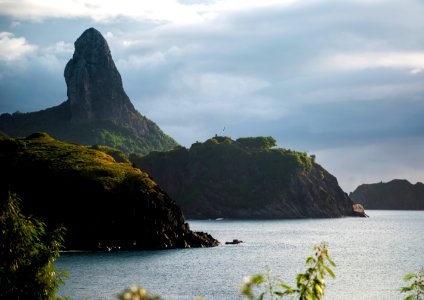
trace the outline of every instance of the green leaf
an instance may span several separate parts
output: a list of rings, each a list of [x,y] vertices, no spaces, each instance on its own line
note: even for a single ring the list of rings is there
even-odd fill
[[[416,277],[416,274],[412,273],[409,273],[404,276],[404,280],[407,281],[411,280],[411,279]]]
[[[410,295],[410,296],[405,297],[403,300],[414,300],[414,295]]]
[[[328,266],[324,266],[325,269],[329,275],[333,278],[335,278],[335,274],[334,273]]]
[[[244,295],[250,295],[251,291],[250,287],[243,286],[240,290],[240,292]]]
[[[252,279],[252,283],[258,285],[259,285],[264,282],[264,278],[262,274],[257,274],[253,276]]]
[[[328,262],[329,262],[331,266],[336,267],[336,265],[328,255],[326,258]]]
[[[306,260],[306,264],[311,264],[311,265],[316,263],[316,259],[315,258],[311,256],[312,257],[308,257]]]
[[[276,285],[279,286],[286,290],[287,292],[291,294],[294,293],[294,290],[289,286],[283,283],[280,283]]]
[[[412,290],[410,287],[402,287],[400,291],[400,293],[404,293],[408,292]]]

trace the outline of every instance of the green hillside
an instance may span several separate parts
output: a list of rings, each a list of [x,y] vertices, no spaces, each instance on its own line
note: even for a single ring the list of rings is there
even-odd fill
[[[56,140],[44,133],[37,133],[25,138],[0,138],[0,173],[2,180],[1,191],[3,195],[9,192],[16,193],[23,201],[23,210],[43,220],[53,228],[63,223],[68,230],[66,240],[68,248],[87,249],[102,249],[107,245],[130,249],[163,248],[213,245],[216,241],[208,236],[191,232],[185,221],[180,209],[147,174],[134,167],[129,163],[117,163],[115,159],[101,151],[88,147]]]
[[[348,215],[353,215],[351,201],[338,185],[337,179],[313,161],[315,157],[302,152],[273,147],[277,144],[272,137],[258,137],[234,139],[217,136],[202,143],[194,143],[190,149],[179,147],[167,152],[153,152],[145,156],[133,155],[130,158],[137,166],[146,171],[169,193],[182,208],[185,215],[190,218],[282,218],[305,217],[334,217]]]

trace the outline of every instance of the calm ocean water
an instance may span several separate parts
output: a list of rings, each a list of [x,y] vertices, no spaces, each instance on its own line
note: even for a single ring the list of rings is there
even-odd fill
[[[269,268],[272,274],[279,276],[288,283],[294,285],[295,274],[304,270],[304,261],[312,252],[312,246],[323,241],[329,242],[331,256],[338,266],[334,269],[337,279],[328,278],[325,299],[402,299],[402,295],[398,292],[403,283],[404,274],[417,271],[424,263],[424,211],[367,211],[371,218],[315,219],[259,221],[189,221],[192,230],[209,232],[222,243],[235,239],[240,239],[246,242],[238,245],[223,245],[215,248],[109,253],[76,253],[62,254],[55,267],[69,271],[69,276],[59,294],[69,296],[73,299],[114,299],[117,293],[134,284],[142,285],[152,293],[159,294],[165,299],[192,299],[196,296],[202,296],[205,300],[214,299],[243,299],[238,292],[243,276],[265,271]]]

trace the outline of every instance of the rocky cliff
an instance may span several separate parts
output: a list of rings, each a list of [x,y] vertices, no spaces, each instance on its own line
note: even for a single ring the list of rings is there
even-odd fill
[[[280,218],[335,217],[365,215],[354,211],[352,202],[339,186],[336,178],[314,162],[314,158],[302,153],[285,149],[272,148],[276,143],[271,137],[243,138],[235,141],[227,137],[214,137],[203,143],[194,143],[189,150],[182,147],[166,152],[153,152],[146,156],[131,155],[130,159],[138,166],[149,173],[173,198],[181,207],[186,217],[198,219],[233,218]]]
[[[353,200],[363,205],[368,209],[399,210],[424,210],[424,184],[420,182],[413,184],[406,180],[396,179],[386,183],[363,184],[357,187],[350,195]]]
[[[217,246],[218,242],[209,235],[205,233],[191,231],[182,214],[181,210],[175,203],[147,174],[134,167],[129,163],[117,163],[111,156],[92,148],[58,141],[43,133],[38,133],[25,138],[0,138],[0,174],[2,181],[0,188],[0,200],[5,199],[8,192],[16,193],[22,200],[22,207],[25,214],[30,214],[46,222],[50,229],[62,224],[68,229],[65,239],[67,249],[123,249],[127,250]]]
[[[140,114],[134,107],[123,88],[121,77],[112,58],[110,50],[106,41],[97,29],[89,28],[75,41],[75,51],[72,58],[66,66],[64,74],[67,87],[68,100],[58,106],[37,112],[27,113],[4,114],[0,116],[0,130],[12,136],[25,136],[37,131],[45,131],[56,138],[88,145],[97,144],[102,144],[117,148],[126,152],[146,153],[152,150],[166,150],[171,149],[178,144],[171,138],[162,132],[156,124]]]

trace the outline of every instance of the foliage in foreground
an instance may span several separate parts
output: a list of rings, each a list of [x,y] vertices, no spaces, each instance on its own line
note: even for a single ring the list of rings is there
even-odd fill
[[[20,209],[19,200],[16,195],[10,194],[0,199],[2,204],[0,215],[0,299],[56,299],[56,292],[60,284],[62,284],[65,273],[57,271],[52,264],[55,259],[59,256],[59,251],[63,242],[64,227],[61,227],[50,233],[46,232],[46,225],[40,221],[23,215]]]
[[[141,300],[161,300],[161,298],[160,297],[155,295],[151,295],[143,288],[135,286],[125,290],[116,297],[120,300],[136,300],[134,299]]]
[[[402,287],[400,292],[402,293],[406,293],[410,294],[403,299],[406,300],[419,300],[424,299],[424,267],[422,267],[419,272],[415,273],[410,273],[406,275],[405,274],[404,280],[410,284],[406,287]]]
[[[315,254],[306,259],[307,270],[303,273],[297,274],[296,279],[296,287],[291,287],[278,278],[271,277],[269,273],[265,274],[257,274],[251,277],[246,277],[244,280],[244,284],[241,289],[241,293],[249,300],[259,299],[260,300],[268,298],[272,300],[290,295],[294,295],[298,296],[300,300],[315,299],[319,300],[323,299],[325,286],[325,277],[328,273],[333,279],[335,276],[331,268],[331,267],[335,267],[335,264],[331,259],[328,252],[328,245],[324,242],[313,248]],[[255,295],[255,292],[258,288],[262,290],[258,296]]]

